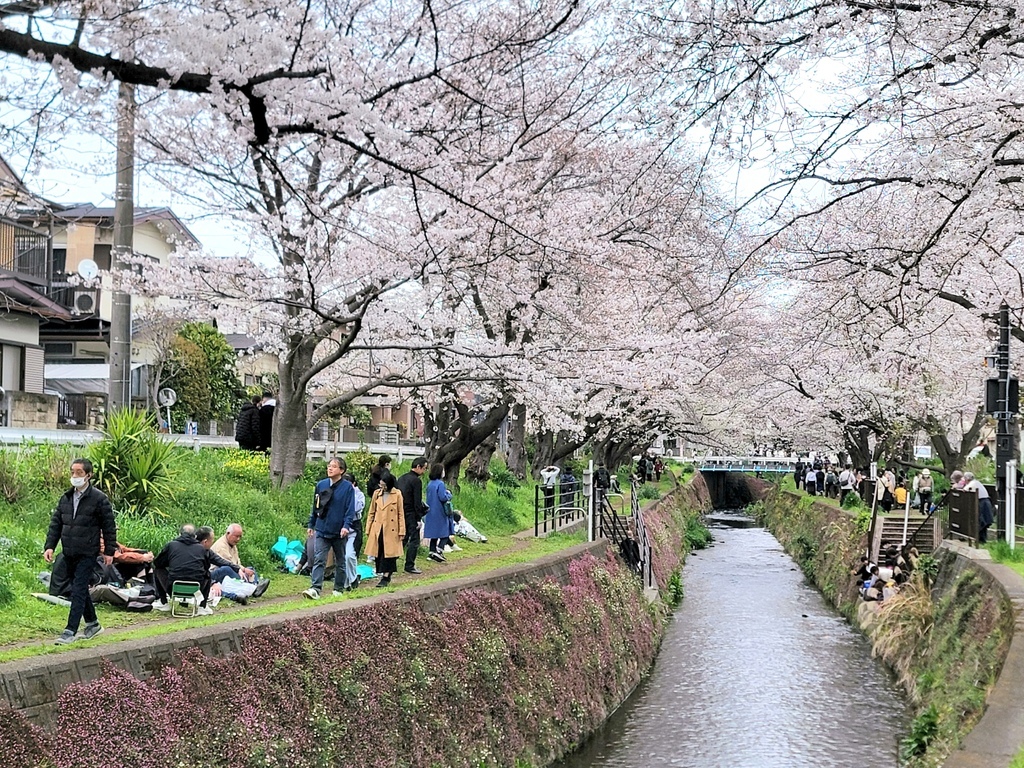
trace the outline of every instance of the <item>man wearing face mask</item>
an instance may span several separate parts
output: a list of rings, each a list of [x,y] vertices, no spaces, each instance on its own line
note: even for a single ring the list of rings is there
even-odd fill
[[[89,592],[89,579],[100,553],[100,537],[102,532],[104,544],[102,558],[105,565],[112,564],[117,542],[115,519],[109,499],[104,493],[90,484],[93,468],[91,461],[78,458],[71,463],[71,488],[62,495],[52,515],[47,534],[43,556],[47,563],[53,563],[56,545],[61,543],[68,576],[72,584],[69,616],[66,628],[55,642],[61,645],[75,642],[81,620],[85,618],[84,639],[91,639],[102,631]]]

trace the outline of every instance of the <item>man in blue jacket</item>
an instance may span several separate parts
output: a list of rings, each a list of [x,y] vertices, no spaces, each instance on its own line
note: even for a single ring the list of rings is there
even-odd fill
[[[317,483],[306,536],[315,535],[314,550],[314,561],[311,576],[311,587],[302,593],[306,598],[317,599],[321,596],[328,551],[333,550],[335,558],[334,596],[343,594],[347,586],[353,588],[358,585],[358,576],[353,584],[346,586],[345,551],[347,536],[355,534],[355,514],[354,487],[343,477],[348,467],[341,458],[332,458],[327,465],[327,477]]]

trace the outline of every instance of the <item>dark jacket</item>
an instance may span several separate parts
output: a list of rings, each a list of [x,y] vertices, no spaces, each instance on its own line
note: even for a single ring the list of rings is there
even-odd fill
[[[272,445],[272,441],[273,419],[276,405],[276,401],[272,404],[264,404],[257,412],[259,423],[259,447],[263,449],[269,449]]]
[[[404,505],[404,513],[407,531],[416,526],[420,520],[425,516],[428,510],[422,499],[422,485],[421,476],[410,470],[396,480],[395,486],[401,491]]]
[[[381,478],[386,470],[377,463],[372,470],[367,483],[366,491],[366,495],[368,499],[372,500],[373,495],[380,489]]]
[[[354,487],[347,481],[341,478],[333,487],[329,478],[325,478],[317,483],[314,495],[314,502],[307,527],[314,530],[322,537],[338,537],[343,528],[350,530],[354,529],[355,504]],[[322,506],[326,511],[322,518],[318,513],[317,499],[322,498],[327,490],[332,488],[329,500]]]
[[[259,409],[251,403],[246,403],[242,408],[236,420],[235,438],[241,448],[250,450],[254,450],[261,445],[260,440],[261,436],[260,413]]]
[[[100,555],[100,537],[102,533],[105,544],[105,554],[111,556],[116,552],[116,525],[110,501],[104,493],[90,484],[82,495],[76,514],[73,501],[74,488],[70,489],[61,496],[51,518],[43,550],[53,550],[60,541],[65,557],[76,556],[87,556],[96,557]]]
[[[183,580],[202,582],[208,578],[210,567],[230,566],[237,574],[239,567],[202,546],[193,535],[183,534],[167,544],[155,558],[153,564],[155,568],[167,570],[170,581]]]

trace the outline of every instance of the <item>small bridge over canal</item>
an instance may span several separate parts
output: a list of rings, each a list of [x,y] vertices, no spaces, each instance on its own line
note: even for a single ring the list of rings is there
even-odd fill
[[[714,472],[732,472],[773,473],[784,474],[793,472],[799,459],[795,456],[787,457],[741,456],[720,456],[706,455],[680,459],[692,463],[701,473]]]

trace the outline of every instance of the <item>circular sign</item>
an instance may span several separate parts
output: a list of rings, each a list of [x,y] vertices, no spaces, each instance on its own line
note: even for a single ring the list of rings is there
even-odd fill
[[[97,263],[91,259],[84,259],[79,263],[77,271],[82,278],[89,280],[93,279],[97,276],[99,271]]]
[[[176,403],[177,397],[176,393],[173,389],[165,387],[159,390],[157,397],[158,404],[163,407],[168,407],[172,406]]]

